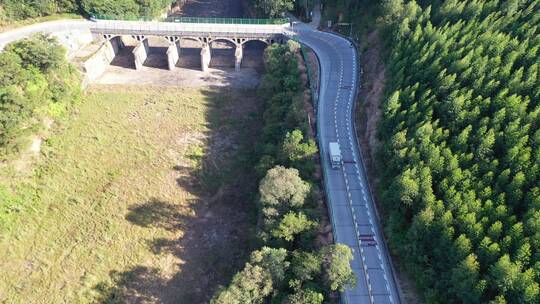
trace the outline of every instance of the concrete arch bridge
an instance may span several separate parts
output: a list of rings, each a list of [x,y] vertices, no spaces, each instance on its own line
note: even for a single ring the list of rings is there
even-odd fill
[[[200,49],[200,65],[203,72],[208,69],[212,56],[212,43],[223,42],[234,47],[234,67],[239,72],[242,61],[245,47],[248,43],[257,42],[268,45],[274,43],[283,43],[286,39],[284,32],[286,24],[231,24],[197,23],[148,22],[138,21],[104,21],[100,20],[91,25],[90,30],[94,37],[104,41],[103,47],[111,61],[124,46],[123,37],[130,37],[138,42],[133,50],[135,69],[141,69],[148,56],[150,49],[149,37],[160,37],[167,42],[167,65],[170,70],[174,69],[181,56],[181,46],[184,41],[189,40],[199,45]]]

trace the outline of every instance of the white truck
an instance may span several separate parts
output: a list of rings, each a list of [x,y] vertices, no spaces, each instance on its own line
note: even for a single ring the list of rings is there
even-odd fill
[[[330,142],[329,145],[329,153],[331,165],[333,169],[337,169],[341,166],[342,158],[339,143],[337,142]]]

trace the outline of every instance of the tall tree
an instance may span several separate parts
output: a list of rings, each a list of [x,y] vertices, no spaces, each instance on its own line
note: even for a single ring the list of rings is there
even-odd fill
[[[354,286],[356,283],[356,279],[352,270],[350,264],[353,259],[353,255],[351,250],[348,246],[341,244],[337,244],[333,245],[328,245],[321,250],[324,276],[327,284],[332,291],[344,291],[347,286]]]

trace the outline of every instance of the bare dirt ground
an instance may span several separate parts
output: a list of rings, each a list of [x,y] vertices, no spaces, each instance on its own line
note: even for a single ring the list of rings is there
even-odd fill
[[[167,65],[166,48],[167,44],[166,40],[155,37],[149,37],[150,53],[141,70],[135,70],[133,49],[137,42],[124,36],[125,48],[120,51],[100,78],[95,81],[99,84],[127,84],[173,86],[186,87],[203,87],[208,86],[242,88],[252,88],[258,85],[263,65],[262,59],[265,46],[261,43],[250,43],[246,44],[240,73],[234,70],[234,49],[228,44],[218,41],[212,43],[211,48],[212,58],[208,72],[202,72],[200,66],[200,44],[187,40],[181,40],[180,58],[175,70],[169,71]]]
[[[377,137],[377,126],[381,116],[381,111],[380,106],[383,98],[386,69],[381,57],[383,45],[380,39],[378,31],[375,30],[367,34],[361,41],[360,49],[365,50],[362,54],[362,60],[361,65],[363,73],[361,77],[361,87],[357,101],[358,105],[356,109],[356,121],[358,140],[362,149],[363,158],[367,167],[367,173],[370,184],[373,190],[377,189],[379,177],[374,173],[378,171],[375,156],[380,143]],[[411,303],[421,303],[413,283],[399,263],[399,257],[392,255],[396,274],[402,300],[404,304]],[[381,215],[381,222],[385,219],[384,212],[377,203],[379,212]],[[375,202],[379,202],[376,191],[374,190]]]
[[[151,85],[176,86],[183,87],[198,87],[211,86],[224,87],[245,88],[254,87],[258,84],[260,76],[254,69],[244,69],[240,72],[235,72],[234,69],[209,69],[207,73],[191,69],[178,67],[173,71],[152,67],[144,66],[143,69],[138,71],[133,69],[120,66],[111,66],[106,71],[96,82],[99,84],[128,84]]]
[[[376,150],[379,144],[377,137],[377,125],[381,115],[380,105],[383,92],[386,69],[380,57],[380,53],[382,46],[378,33],[375,31],[368,34],[366,43],[369,45],[366,52],[363,53],[361,66],[363,70],[362,81],[359,97],[361,105],[357,109],[357,117],[360,141],[369,163],[373,163]]]
[[[173,9],[171,16],[194,17],[208,17],[231,18],[239,18],[244,17],[244,7],[242,1],[244,0],[179,0]]]

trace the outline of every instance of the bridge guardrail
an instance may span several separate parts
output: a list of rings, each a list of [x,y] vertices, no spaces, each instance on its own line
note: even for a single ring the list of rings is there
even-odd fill
[[[92,14],[95,19],[100,20],[130,21],[158,21],[176,23],[185,23],[208,24],[239,24],[262,25],[273,25],[284,24],[289,22],[289,18],[260,19],[250,18],[217,18],[195,17],[168,17],[163,19],[155,20],[157,19],[149,16],[115,16],[100,14],[94,13],[96,14]]]
[[[198,23],[221,24],[247,24],[256,25],[254,24],[263,25],[275,25],[288,23],[290,21],[286,18],[272,19],[263,19],[241,18],[213,18],[191,17],[169,17],[165,19],[166,22],[183,23]]]
[[[102,14],[96,13],[92,13],[91,16],[92,16],[96,19],[101,20],[113,20],[134,21],[151,21],[156,19],[156,18],[148,16],[129,16],[131,15],[123,16],[115,16]]]

